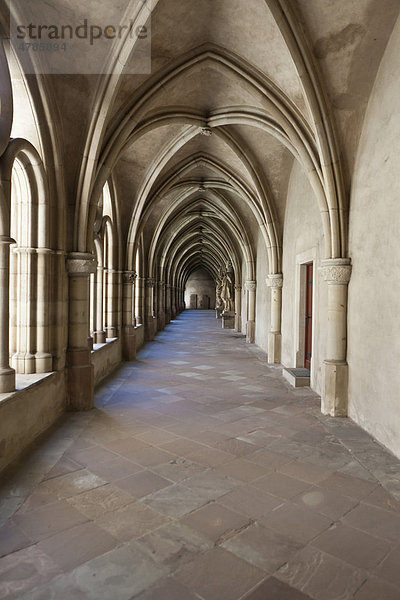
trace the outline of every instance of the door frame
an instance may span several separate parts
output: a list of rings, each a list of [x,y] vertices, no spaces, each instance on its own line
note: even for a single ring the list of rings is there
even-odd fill
[[[316,324],[317,320],[316,318],[317,296],[317,281],[316,277],[317,271],[316,267],[317,261],[317,249],[314,247],[307,251],[296,255],[296,271],[295,294],[294,310],[295,310],[294,320],[295,326],[295,334],[294,338],[295,346],[294,350],[295,364],[296,368],[304,368],[305,358],[305,326],[306,306],[307,264],[313,263],[313,284],[312,307],[312,350],[310,374],[310,380],[312,384],[314,379],[315,361]]]

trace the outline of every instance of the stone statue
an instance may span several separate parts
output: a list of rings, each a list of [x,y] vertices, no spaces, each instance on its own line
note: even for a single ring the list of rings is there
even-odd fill
[[[234,312],[235,309],[234,304],[234,284],[233,271],[232,267],[228,262],[226,269],[227,270],[223,272],[223,276],[221,282],[221,291],[220,295],[224,305],[224,312]]]

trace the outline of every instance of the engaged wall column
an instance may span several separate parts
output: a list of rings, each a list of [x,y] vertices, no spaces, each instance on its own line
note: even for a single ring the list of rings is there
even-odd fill
[[[248,316],[246,328],[246,343],[255,343],[255,314],[256,292],[256,281],[246,281],[245,288],[248,292],[247,307],[247,312]]]
[[[241,324],[242,320],[241,312],[242,308],[241,303],[241,299],[242,287],[239,285],[235,285],[235,329],[237,332],[241,332],[242,328]]]
[[[135,360],[136,356],[136,341],[135,328],[133,320],[134,304],[134,284],[136,277],[136,273],[133,271],[127,271],[122,274],[123,282],[123,336],[122,336],[124,360],[129,361]]]
[[[283,275],[279,273],[280,274],[269,274],[267,280],[267,285],[271,290],[271,312],[270,329],[268,339],[268,364],[280,364],[281,360],[281,324],[282,302]]]
[[[328,285],[328,314],[327,347],[327,357],[324,363],[324,384],[321,409],[324,414],[335,416],[347,416],[348,386],[348,365],[346,361],[347,349],[347,306],[348,284],[350,280],[351,272],[350,259],[329,259],[322,261],[321,269],[324,279]]]
[[[90,274],[96,272],[96,260],[92,254],[84,253],[69,253],[67,260],[67,270],[69,278],[69,314],[68,337],[67,365],[68,371],[68,387],[70,408],[74,410],[88,410],[94,407],[94,373],[91,361],[91,351],[88,345],[87,337],[89,313],[88,307],[89,279]]]
[[[15,370],[9,366],[9,263],[10,245],[16,242],[7,236],[0,236],[0,321],[1,325],[0,330],[0,393],[5,393],[15,391]]]

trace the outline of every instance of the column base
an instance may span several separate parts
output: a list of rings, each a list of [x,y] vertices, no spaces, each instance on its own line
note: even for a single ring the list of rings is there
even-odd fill
[[[94,341],[97,345],[98,344],[106,343],[106,335],[105,331],[98,331],[94,332]]]
[[[156,331],[156,324],[157,320],[153,317],[151,317],[145,321],[145,341],[150,341],[154,340],[155,335]]]
[[[222,308],[218,308],[214,309],[216,310],[216,317],[217,319],[222,318],[222,314],[223,310]]]
[[[12,367],[6,368],[8,367],[0,369],[0,393],[9,393],[15,391],[15,371]]]
[[[175,320],[177,315],[176,308],[174,305],[171,310],[171,320]]]
[[[240,315],[236,314],[235,317],[235,327],[234,327],[236,331],[240,333],[242,330],[242,320]]]
[[[53,369],[53,356],[48,353],[40,352],[35,353],[35,359],[36,373],[50,373]]]
[[[94,350],[93,349],[94,340],[93,337],[88,337],[88,347],[90,350]]]
[[[247,321],[246,328],[246,342],[249,343],[255,343],[255,321]]]
[[[171,311],[167,309],[166,313],[165,314],[165,323],[166,325],[170,323],[171,319]]]
[[[268,364],[281,364],[281,346],[282,338],[281,333],[277,332],[269,332],[268,341]]]
[[[68,388],[68,405],[70,410],[75,411],[84,411],[94,409],[94,368],[91,362],[91,351],[88,349],[69,349],[67,352],[67,366]]]
[[[162,331],[165,327],[165,320],[166,322],[165,314],[164,312],[160,312],[158,315],[158,331]]]
[[[124,327],[122,337],[122,343],[123,359],[128,362],[136,360],[136,335],[134,327],[130,326],[126,326],[128,327]]]
[[[105,328],[106,338],[116,338],[117,336],[117,328],[115,327],[107,327]]]
[[[348,365],[346,362],[324,361],[324,388],[321,401],[321,413],[335,417],[347,417],[348,389]]]
[[[11,358],[11,365],[15,372],[19,374],[34,374],[36,371],[35,355],[28,353],[22,352],[14,354]]]
[[[225,329],[234,329],[235,323],[235,314],[232,312],[225,312],[225,310],[222,314],[222,328]]]

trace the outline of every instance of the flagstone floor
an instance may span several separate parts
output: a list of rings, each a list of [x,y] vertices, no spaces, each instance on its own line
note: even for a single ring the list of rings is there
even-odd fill
[[[247,345],[242,335],[221,329],[212,311],[186,311],[138,354],[137,362],[127,363],[98,390],[94,412],[66,415],[59,424],[37,442],[6,477],[0,489],[0,598],[39,600],[343,600],[400,600],[400,476],[400,462],[348,419],[323,418],[319,410],[319,397],[307,389],[294,390],[283,380],[279,367],[267,367],[264,354],[256,347]]]

